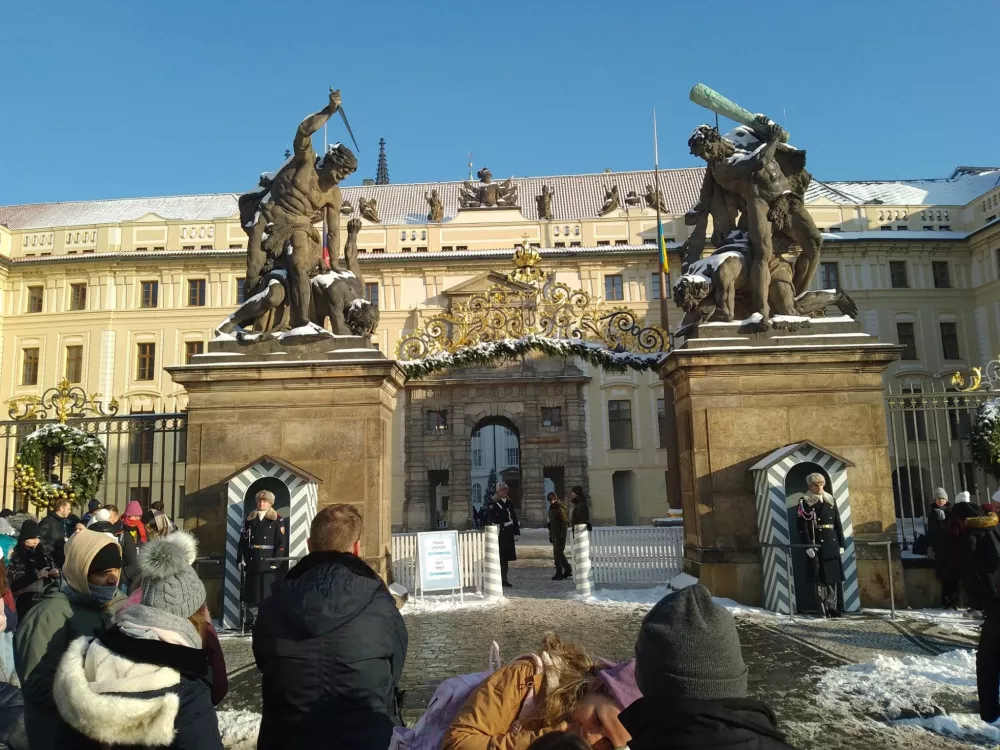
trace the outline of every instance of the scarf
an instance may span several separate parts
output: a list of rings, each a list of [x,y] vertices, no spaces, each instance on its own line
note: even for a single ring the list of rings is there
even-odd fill
[[[126,528],[134,530],[143,544],[147,543],[147,534],[145,526],[140,520],[130,520],[130,518],[123,518],[122,523]]]

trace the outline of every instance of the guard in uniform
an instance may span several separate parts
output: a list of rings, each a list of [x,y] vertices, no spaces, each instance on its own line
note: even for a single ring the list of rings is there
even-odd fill
[[[824,491],[825,477],[818,472],[807,476],[808,491],[800,500],[797,512],[800,542],[804,544],[817,545],[806,549],[807,561],[807,579],[816,586],[818,608],[820,616],[837,617],[841,615],[838,596],[838,585],[844,581],[842,559],[846,545],[839,513],[832,496]]]
[[[273,559],[287,557],[287,522],[273,508],[275,498],[272,492],[264,490],[255,494],[256,509],[248,515],[243,524],[238,552],[238,564],[243,566],[245,575],[244,598],[250,626],[256,618],[257,609],[262,602],[271,595],[272,585],[278,581],[280,571],[288,565],[286,561]]]

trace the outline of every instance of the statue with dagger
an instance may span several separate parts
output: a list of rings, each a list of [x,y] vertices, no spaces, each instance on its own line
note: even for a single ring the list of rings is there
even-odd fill
[[[342,108],[340,91],[330,88],[327,106],[301,121],[296,132],[291,155],[276,172],[262,175],[258,189],[239,198],[241,223],[248,236],[248,264],[245,288],[248,296],[254,294],[265,276],[276,269],[285,271],[291,327],[297,328],[310,323],[311,299],[311,279],[319,272],[342,272],[340,219],[343,200],[339,183],[357,169],[357,158],[349,148],[339,143],[331,145],[322,156],[317,156],[311,139],[335,113],[339,113],[356,148],[357,144]],[[323,255],[323,238],[314,226],[317,221],[324,221],[331,268],[327,268]]]
[[[782,127],[763,115],[754,115],[701,83],[691,90],[690,100],[741,125],[723,137],[717,128],[706,124],[697,127],[688,142],[691,152],[708,162],[698,202],[686,215],[686,223],[695,225],[695,231],[688,242],[686,267],[697,260],[705,243],[708,217],[713,219],[713,244],[719,248],[737,232],[745,237],[749,265],[744,292],[748,312],[761,314],[765,327],[769,318],[769,298],[773,298],[772,273],[779,272],[785,276],[783,254],[797,246],[799,251],[788,276],[795,296],[806,292],[819,266],[822,238],[804,203],[804,193],[812,176],[805,170],[806,152],[788,145],[789,135]]]

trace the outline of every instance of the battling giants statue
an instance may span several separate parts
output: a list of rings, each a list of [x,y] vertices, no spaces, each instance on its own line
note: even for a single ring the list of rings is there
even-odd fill
[[[289,329],[321,336],[327,318],[335,335],[363,335],[372,333],[378,321],[378,310],[363,299],[364,284],[357,260],[357,236],[362,222],[355,218],[348,222],[348,236],[341,262],[340,223],[343,201],[339,183],[357,169],[357,160],[348,147],[335,143],[321,159],[313,149],[312,136],[340,109],[341,93],[331,89],[327,106],[301,122],[295,136],[293,153],[277,172],[261,175],[260,189],[239,197],[241,223],[248,236],[246,302],[219,327],[220,334],[236,333],[239,338],[249,340],[270,338]],[[322,239],[314,224],[324,222],[330,263],[324,258]],[[252,339],[243,328],[252,322],[257,333]]]
[[[772,314],[809,316],[821,313],[824,299],[853,317],[857,308],[839,289],[821,298],[807,291],[819,266],[822,238],[804,204],[804,194],[812,176],[805,170],[806,152],[787,145],[788,132],[763,115],[753,115],[699,83],[691,92],[692,100],[743,124],[725,136],[706,124],[697,127],[688,142],[691,152],[708,163],[698,203],[686,214],[686,222],[696,228],[686,243],[684,263],[685,274],[674,287],[675,300],[689,313],[684,325],[706,320],[732,320],[737,308],[754,319],[759,328],[766,329]],[[713,224],[712,243],[720,249],[709,263],[712,273],[697,268],[705,244],[709,217]],[[781,256],[797,247],[799,252],[792,265]],[[736,241],[733,231],[744,233]]]

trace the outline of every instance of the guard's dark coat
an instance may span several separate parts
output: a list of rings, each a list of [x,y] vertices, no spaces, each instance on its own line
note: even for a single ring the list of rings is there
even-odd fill
[[[520,533],[517,515],[509,499],[505,500],[496,495],[488,507],[489,523],[499,526],[499,555],[501,563],[517,560],[514,537]]]
[[[839,514],[832,502],[820,501],[811,506],[806,504],[805,500],[800,500],[798,512],[798,524],[801,543],[815,543],[820,545],[816,558],[819,564],[815,565],[812,560],[807,560],[806,572],[809,581],[826,584],[838,583],[844,581],[840,549],[847,547]],[[807,518],[811,513],[815,513],[815,520]]]
[[[271,594],[272,585],[277,581],[280,572],[286,563],[282,561],[274,562],[273,558],[287,558],[287,522],[272,507],[261,520],[256,510],[246,518],[242,528],[238,553],[238,562],[245,562],[246,582],[244,599],[247,604],[258,605]]]

